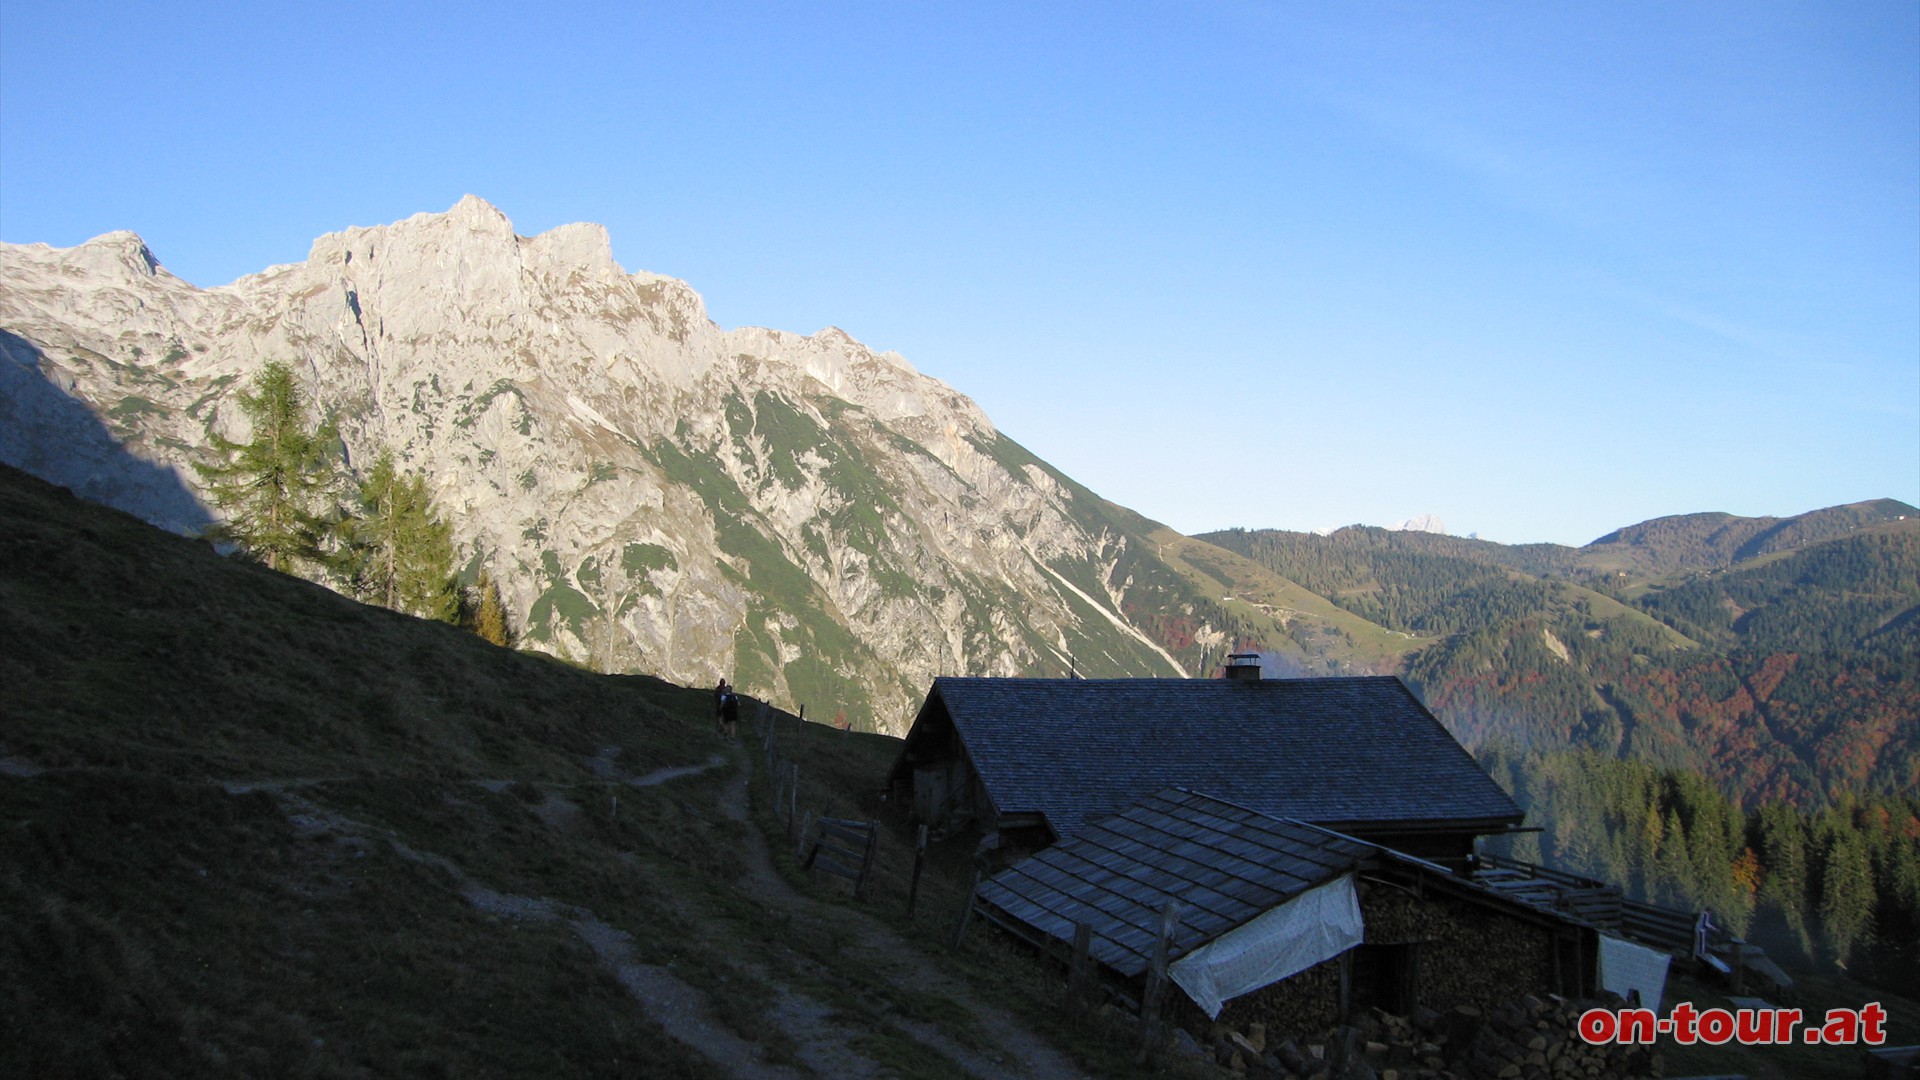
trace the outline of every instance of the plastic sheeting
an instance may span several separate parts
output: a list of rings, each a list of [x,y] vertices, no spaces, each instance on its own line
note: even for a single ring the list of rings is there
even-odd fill
[[[1603,934],[1599,938],[1599,976],[1602,989],[1614,992],[1631,1001],[1636,991],[1640,1004],[1653,1009],[1659,1009],[1671,956],[1666,952]]]
[[[1287,901],[1194,951],[1168,967],[1168,975],[1212,1018],[1217,1018],[1226,1001],[1272,984],[1362,943],[1364,928],[1351,873]]]

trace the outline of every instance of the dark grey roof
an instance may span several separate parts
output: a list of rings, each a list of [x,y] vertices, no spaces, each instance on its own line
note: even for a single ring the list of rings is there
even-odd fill
[[[1168,953],[1173,960],[1296,896],[1350,870],[1377,848],[1303,823],[1280,820],[1191,791],[1172,789],[1155,794],[1004,870],[980,885],[979,899],[1038,932],[1071,943],[1077,921],[1092,926],[1092,957],[1128,977],[1140,974],[1149,964],[1165,903],[1177,900],[1182,914]]]
[[[1090,819],[1115,812],[1148,794],[1172,786],[1192,787],[1267,814],[1329,824],[1519,821],[1522,812],[1397,678],[1389,677],[1253,680],[938,678],[929,693],[929,709],[937,697],[951,717],[994,804],[1002,814],[1043,813],[1057,835],[1069,835]]]

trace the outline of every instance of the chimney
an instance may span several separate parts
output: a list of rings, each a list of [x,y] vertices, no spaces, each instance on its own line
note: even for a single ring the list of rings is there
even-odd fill
[[[1224,672],[1225,678],[1229,680],[1246,681],[1261,681],[1260,653],[1233,653],[1228,656]]]

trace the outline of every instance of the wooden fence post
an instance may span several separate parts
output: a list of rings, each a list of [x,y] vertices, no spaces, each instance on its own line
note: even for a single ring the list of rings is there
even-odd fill
[[[975,900],[982,875],[981,867],[976,866],[966,902],[955,930],[953,941],[953,948],[958,949],[962,944],[974,911]]]
[[[1159,1024],[1167,977],[1168,952],[1179,918],[1179,903],[1170,899],[1163,909],[1160,931],[1156,939],[1153,956],[1141,1008],[1141,1044],[1136,1057],[1136,1064],[1144,1064],[1159,1035]]]
[[[906,916],[910,921],[913,917],[917,900],[917,891],[922,872],[928,840],[928,827],[924,823],[919,826],[917,837],[914,861],[911,874],[906,909]]]
[[[787,820],[791,838],[792,831],[797,824],[796,818],[797,812],[797,794],[799,771],[798,763],[791,763],[789,767],[791,777],[788,786],[788,796],[789,802]]]
[[[1093,974],[1090,952],[1092,929],[1088,922],[1076,922],[1069,967],[1069,982],[1070,998],[1080,1007],[1084,1008],[1090,1004]]]
[[[876,848],[878,832],[878,821],[869,821],[868,826],[868,833],[863,853],[861,870],[854,887],[854,898],[857,902],[863,899],[866,886],[870,876]]]
[[[806,814],[800,833],[796,857],[804,858],[807,838],[812,829],[813,813],[810,809]]]

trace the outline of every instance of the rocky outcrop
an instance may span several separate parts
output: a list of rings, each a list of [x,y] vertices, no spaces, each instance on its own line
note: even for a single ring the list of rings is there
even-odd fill
[[[892,353],[875,353],[835,327],[807,336],[760,328],[720,329],[685,282],[619,267],[601,226],[578,224],[523,238],[500,211],[471,195],[446,212],[319,237],[305,262],[271,268],[218,288],[198,289],[168,274],[133,233],[112,233],[71,249],[0,244],[0,458],[180,532],[209,522],[190,463],[205,456],[210,434],[248,436],[236,395],[269,360],[289,363],[310,399],[338,420],[347,472],[389,447],[404,468],[422,472],[454,529],[468,573],[490,568],[529,644],[609,670],[641,670],[693,684],[728,675],[745,688],[819,717],[899,732],[935,674],[1044,674],[1175,675],[1180,665],[1128,617],[1143,587],[1178,589],[1142,541],[1142,521],[1084,491],[1000,434],[971,400]]]

